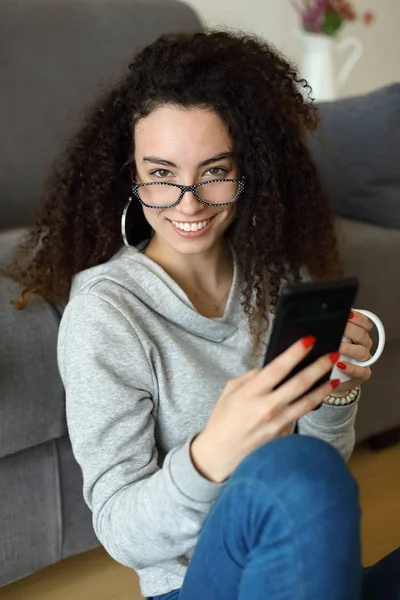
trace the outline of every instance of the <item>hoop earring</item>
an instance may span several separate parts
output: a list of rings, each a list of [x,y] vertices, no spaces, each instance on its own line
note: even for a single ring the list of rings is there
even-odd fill
[[[128,241],[126,233],[126,218],[129,207],[132,200],[131,196],[128,201],[123,210],[121,218],[121,232],[123,240],[124,243],[126,247],[130,248],[134,248],[134,246],[131,246]]]

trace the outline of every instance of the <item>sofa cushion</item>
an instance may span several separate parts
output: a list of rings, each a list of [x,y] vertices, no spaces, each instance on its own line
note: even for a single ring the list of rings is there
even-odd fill
[[[387,342],[400,341],[399,301],[400,295],[399,261],[400,253],[400,230],[383,228],[383,227],[341,218],[336,218],[336,226],[340,251],[344,262],[346,275],[359,277],[360,288],[355,307],[367,309],[377,314],[383,322],[386,330]]]
[[[0,587],[15,581],[55,562],[61,558],[62,530],[62,516],[60,512],[60,475],[58,467],[57,447],[54,441],[7,457],[0,460],[1,501],[0,506],[1,539],[0,550]]]
[[[64,398],[64,391],[58,371],[56,356],[56,346],[60,316],[59,311],[42,299],[32,299],[25,310],[19,311],[10,304],[11,300],[19,297],[21,287],[11,279],[0,276],[0,458],[62,436],[66,432]],[[21,229],[0,234],[0,263],[6,262],[10,256],[10,251],[21,237]]]
[[[309,137],[309,148],[318,169],[325,188],[333,203],[335,212],[341,216],[390,228],[400,228],[400,172],[399,159],[400,137],[400,82],[380,89],[365,95],[319,104],[321,124],[318,132]]]

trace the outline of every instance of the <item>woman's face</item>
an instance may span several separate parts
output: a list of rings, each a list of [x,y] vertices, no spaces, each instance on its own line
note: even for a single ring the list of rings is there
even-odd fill
[[[212,109],[200,108],[184,108],[172,105],[166,105],[156,109],[138,123],[135,129],[135,149],[136,183],[165,182],[187,185],[218,179],[237,179],[239,175],[232,156],[233,143],[222,120]],[[154,239],[159,247],[167,245],[172,250],[182,254],[199,254],[210,250],[221,242],[224,233],[234,218],[235,205],[225,206],[208,206],[199,202],[192,192],[186,192],[180,203],[173,207],[162,209],[154,209],[143,207],[144,215],[155,233]],[[180,190],[166,186],[157,186],[156,190],[162,200],[156,204],[170,204],[171,190],[178,199]]]

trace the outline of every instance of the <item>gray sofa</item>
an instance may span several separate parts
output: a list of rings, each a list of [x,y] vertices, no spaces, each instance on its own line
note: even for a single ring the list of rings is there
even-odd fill
[[[0,4],[0,36],[5,61],[1,66],[0,112],[2,137],[0,152],[0,262],[7,262],[24,229],[30,222],[46,169],[62,137],[67,133],[76,111],[100,78],[116,72],[136,48],[152,40],[160,33],[179,29],[192,30],[200,28],[199,18],[185,4],[171,0],[74,0],[24,0],[2,0]],[[0,284],[0,586],[23,577],[45,566],[98,545],[92,529],[90,514],[82,499],[80,471],[72,456],[64,415],[64,395],[56,364],[56,340],[61,310],[37,299],[25,311],[17,312],[9,302],[19,295],[19,286],[3,276]],[[357,274],[361,281],[359,305],[377,312],[387,325],[388,344],[385,356],[376,366],[374,379],[365,388],[358,424],[358,440],[364,439],[400,425],[400,379],[396,377],[400,358],[400,320],[397,314],[399,294],[397,277],[400,254],[400,231],[359,221],[337,218],[348,273]],[[315,147],[317,163],[324,154]]]

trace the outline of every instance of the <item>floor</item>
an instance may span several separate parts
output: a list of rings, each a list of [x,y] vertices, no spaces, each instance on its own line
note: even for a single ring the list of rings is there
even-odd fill
[[[62,562],[25,579],[0,590],[1,600],[140,600],[141,596],[135,574],[126,568],[121,566],[107,556],[103,550],[98,549]],[[365,448],[358,448],[351,460],[350,466],[360,485],[362,506],[364,514],[363,531],[363,543],[364,565],[371,564],[400,545],[400,479],[399,475],[400,455],[400,444],[389,449],[373,453]]]

